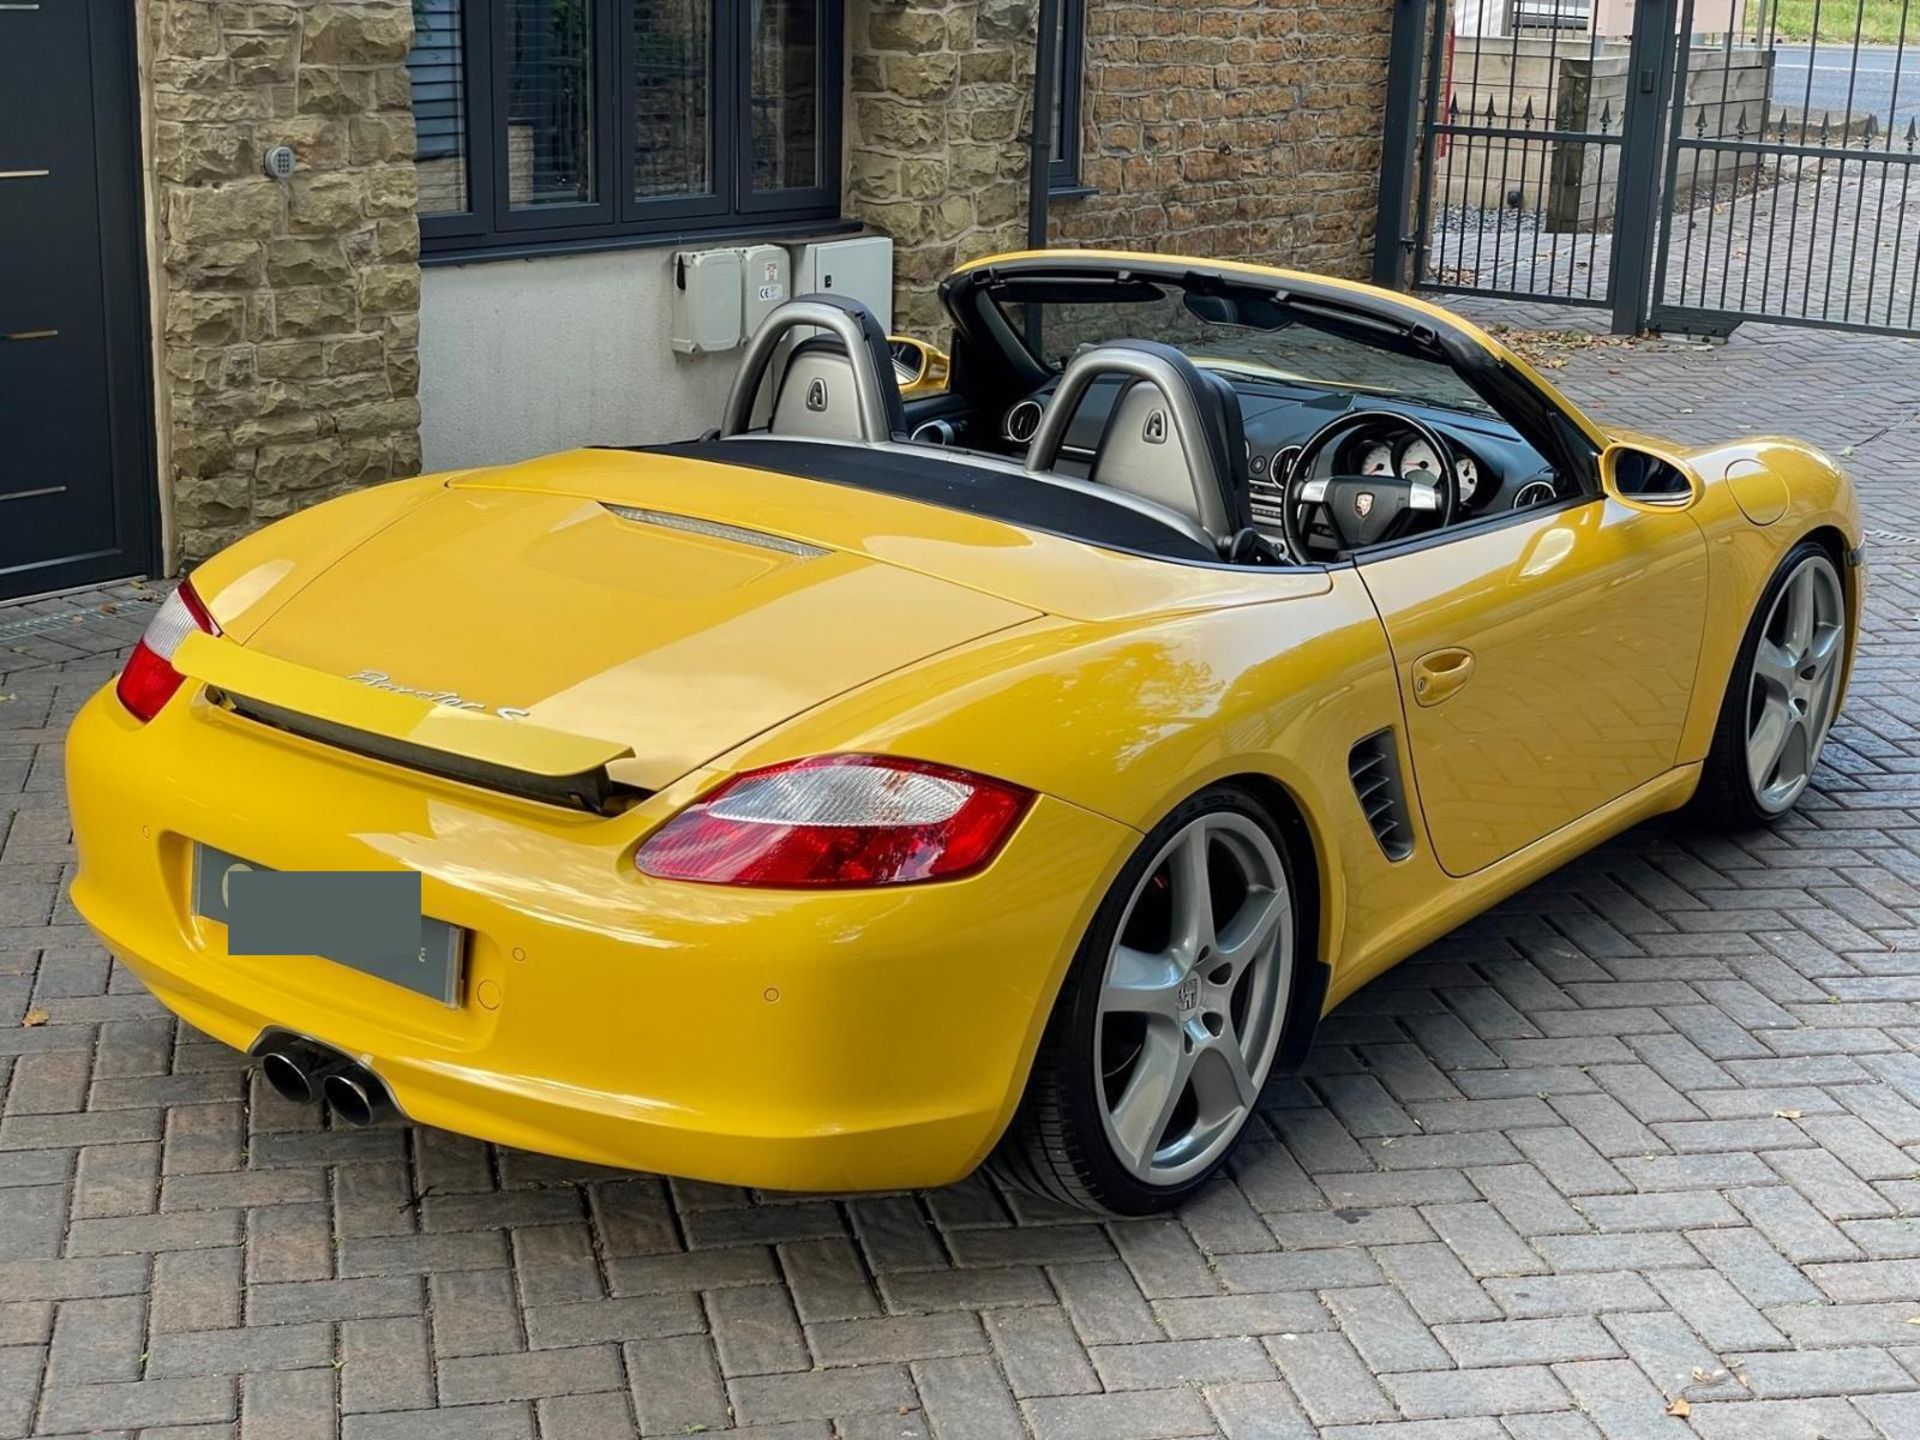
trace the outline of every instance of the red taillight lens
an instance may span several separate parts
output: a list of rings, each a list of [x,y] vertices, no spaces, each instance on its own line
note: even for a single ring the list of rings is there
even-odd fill
[[[656,878],[757,887],[861,887],[955,878],[978,871],[993,859],[1033,800],[1032,791],[1000,781],[920,761],[863,755],[834,754],[739,774],[670,821],[643,844],[634,862],[642,872]]]
[[[195,629],[213,636],[222,632],[190,585],[183,581],[161,606],[131,654],[115,690],[122,704],[143,723],[152,720],[181,686],[185,678],[171,663],[180,643]]]

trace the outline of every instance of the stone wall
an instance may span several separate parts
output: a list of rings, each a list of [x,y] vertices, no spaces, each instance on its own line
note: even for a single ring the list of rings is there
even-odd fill
[[[418,239],[413,131],[405,58],[414,25],[407,0],[346,4],[303,0],[151,0],[150,82],[162,341],[159,410],[168,445],[174,532],[183,559],[200,559],[256,525],[344,490],[418,472]],[[290,182],[265,178],[261,158],[275,143],[293,146],[299,167]]]
[[[1242,0],[1087,0],[1081,177],[1095,196],[1053,200],[1052,243],[1168,251],[1263,261],[1351,276],[1363,275],[1371,259],[1392,0],[1307,0],[1279,5]],[[896,328],[934,334],[939,313],[932,285],[958,262],[1025,244],[1027,132],[1037,7],[1033,0],[849,0],[848,211],[896,238]]]
[[[1025,235],[1028,153],[1023,135],[1030,98],[1036,7],[1033,0],[906,0],[847,0],[848,78],[846,99],[847,163],[843,208],[896,240],[895,330],[931,336],[941,328],[934,284],[963,260],[1021,246]]]
[[[1110,246],[1243,259],[1360,278],[1370,266],[1382,141],[1392,0],[1298,0],[1294,3],[1250,3],[1246,0],[1087,0],[1082,181],[1100,193],[1092,198],[1055,202],[1054,243]]]

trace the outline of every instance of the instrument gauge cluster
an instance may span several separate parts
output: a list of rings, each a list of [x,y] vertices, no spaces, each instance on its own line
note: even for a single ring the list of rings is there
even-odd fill
[[[1480,474],[1477,462],[1470,456],[1462,455],[1458,458],[1455,468],[1459,499],[1462,506],[1471,503],[1479,487]]]

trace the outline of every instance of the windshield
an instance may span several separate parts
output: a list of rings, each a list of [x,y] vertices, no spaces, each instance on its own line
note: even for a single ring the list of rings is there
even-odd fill
[[[1401,339],[1397,332],[1373,344],[1351,332],[1364,328],[1360,320],[1277,299],[1271,293],[1237,289],[1224,293],[1191,294],[1177,285],[1131,279],[1067,290],[1045,282],[999,286],[992,296],[1010,325],[1043,364],[1058,373],[1079,349],[1125,339],[1153,340],[1173,345],[1199,364],[1239,380],[1294,382],[1343,391],[1363,391],[1491,414],[1486,402],[1446,363],[1386,347]]]

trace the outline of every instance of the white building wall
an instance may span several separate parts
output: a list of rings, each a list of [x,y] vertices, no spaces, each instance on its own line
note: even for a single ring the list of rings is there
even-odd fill
[[[427,472],[520,460],[580,445],[653,443],[693,437],[716,425],[741,352],[689,358],[671,349],[672,248],[430,267],[422,272],[420,355],[423,465]]]

